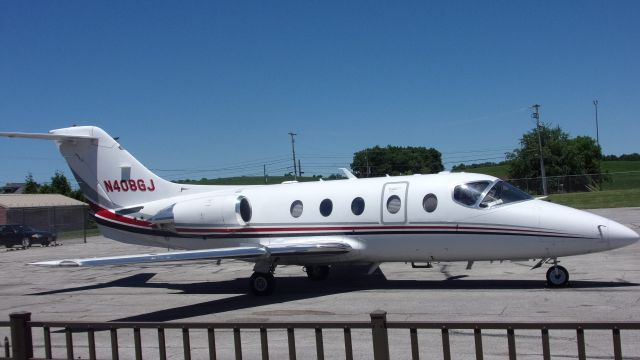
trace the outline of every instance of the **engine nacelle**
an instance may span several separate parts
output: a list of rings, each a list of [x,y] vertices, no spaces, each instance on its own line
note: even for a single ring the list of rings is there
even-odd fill
[[[174,205],[171,210],[174,225],[202,225],[225,226],[245,226],[251,221],[252,211],[251,205],[246,197],[235,195],[217,196],[202,198],[179,202]]]

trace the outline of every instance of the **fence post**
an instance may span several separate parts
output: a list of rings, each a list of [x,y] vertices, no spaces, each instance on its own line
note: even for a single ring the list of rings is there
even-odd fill
[[[388,337],[386,322],[386,311],[380,310],[376,310],[370,314],[372,327],[372,334],[374,358],[376,360],[390,360]]]
[[[83,211],[83,241],[86,245],[87,241],[87,210],[86,206],[84,206],[82,207]]]
[[[31,319],[31,313],[27,312],[10,313],[11,342],[11,346],[13,350],[13,360],[26,360],[33,357],[32,334],[30,326],[28,323]]]

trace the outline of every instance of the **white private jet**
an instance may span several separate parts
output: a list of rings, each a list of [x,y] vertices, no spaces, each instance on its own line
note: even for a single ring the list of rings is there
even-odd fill
[[[331,265],[340,263],[369,264],[371,274],[384,262],[411,262],[468,261],[470,266],[473,261],[540,259],[534,268],[548,262],[553,263],[546,274],[548,286],[557,287],[568,285],[569,272],[557,263],[557,257],[605,251],[638,242],[639,234],[614,221],[586,212],[536,199],[506,182],[491,176],[468,173],[451,173],[358,179],[345,169],[348,179],[342,180],[255,186],[210,186],[177,184],[162,179],[146,168],[102,129],[88,125],[51,130],[48,134],[13,133],[3,132],[0,136],[55,140],[95,213],[95,218],[104,236],[121,242],[182,250],[161,253],[37,262],[33,264],[53,266],[89,266],[208,259],[241,259],[255,263],[249,289],[258,296],[273,293],[275,282],[273,274],[277,265],[302,265],[311,280],[326,279]]]

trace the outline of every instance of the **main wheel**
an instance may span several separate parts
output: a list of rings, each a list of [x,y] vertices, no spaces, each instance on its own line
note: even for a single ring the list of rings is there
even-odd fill
[[[569,272],[562,266],[557,265],[549,268],[546,274],[547,283],[549,287],[566,287],[569,282]]]
[[[324,280],[328,277],[330,269],[328,265],[311,265],[305,267],[308,278],[313,281],[319,281]]]
[[[273,275],[269,273],[254,272],[250,278],[250,287],[253,294],[257,296],[261,296],[270,295],[274,291],[275,287],[275,279]]]

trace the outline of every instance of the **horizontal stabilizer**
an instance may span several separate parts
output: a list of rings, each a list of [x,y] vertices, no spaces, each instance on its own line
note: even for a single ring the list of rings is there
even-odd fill
[[[0,136],[12,138],[29,138],[33,139],[54,140],[64,141],[65,140],[77,140],[82,139],[87,140],[96,139],[98,138],[90,136],[84,135],[65,135],[59,134],[37,133],[33,133],[11,132],[0,132]]]
[[[213,259],[247,259],[272,256],[292,256],[336,254],[345,253],[352,249],[348,244],[340,243],[298,243],[286,244],[287,243],[269,247],[254,246],[185,251],[145,254],[104,257],[87,258],[83,259],[71,259],[36,262],[29,265],[70,267],[89,266],[120,265],[142,263],[198,260]]]

